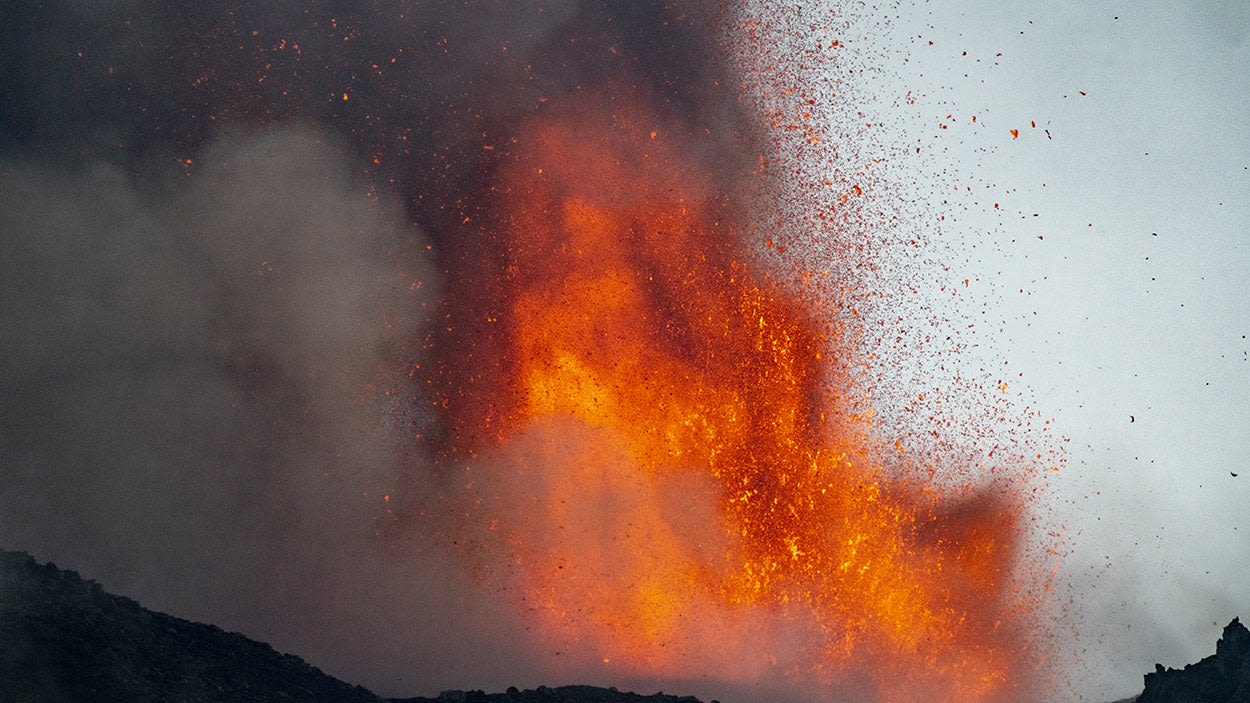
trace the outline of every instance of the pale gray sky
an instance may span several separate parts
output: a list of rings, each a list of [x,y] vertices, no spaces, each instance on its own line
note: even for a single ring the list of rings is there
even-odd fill
[[[936,247],[976,282],[968,292],[986,312],[978,340],[985,358],[1005,361],[1043,415],[1055,421],[1055,434],[1069,437],[1067,465],[1055,480],[1048,508],[1066,529],[1071,551],[1064,563],[1071,614],[1083,635],[1071,654],[1088,665],[1073,679],[1073,694],[1103,701],[1135,693],[1156,661],[1177,667],[1212,653],[1221,628],[1234,616],[1250,617],[1250,385],[1250,204],[1250,4],[1243,2],[1069,2],[1022,6],[985,0],[909,3],[887,36],[895,80],[921,96],[908,129],[925,136],[939,119],[953,113],[951,127],[927,142],[939,153],[933,160],[973,189],[959,198]]]

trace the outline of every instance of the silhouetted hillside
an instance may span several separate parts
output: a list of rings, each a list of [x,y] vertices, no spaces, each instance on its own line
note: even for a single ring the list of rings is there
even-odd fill
[[[1156,663],[1156,671],[1145,675],[1145,690],[1137,699],[1137,703],[1250,703],[1250,631],[1235,617],[1223,630],[1222,636],[1216,645],[1216,653],[1181,669],[1170,669]]]
[[[196,702],[201,701],[241,702],[282,700],[378,703],[382,700],[365,689],[338,681],[294,656],[280,654],[267,645],[210,625],[195,623],[145,609],[133,600],[105,593],[98,584],[20,553],[0,551],[0,701]]]
[[[0,550],[0,703],[70,702],[167,703],[298,701],[334,703],[381,703],[385,700],[359,686],[350,685],[325,674],[296,656],[278,653],[268,645],[220,629],[147,610],[133,600],[104,592],[99,584],[49,564],[41,565],[27,554]],[[435,698],[395,699],[392,703],[697,703],[698,699],[660,694],[645,696],[588,686],[568,686],[491,694],[475,691],[448,691]]]

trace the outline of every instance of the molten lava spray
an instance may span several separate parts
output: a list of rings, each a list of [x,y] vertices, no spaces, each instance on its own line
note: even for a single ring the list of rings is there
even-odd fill
[[[819,276],[803,289],[774,280],[748,254],[744,197],[722,191],[735,180],[712,167],[695,130],[678,127],[620,94],[576,96],[542,111],[522,129],[492,188],[498,205],[486,225],[499,258],[480,257],[491,274],[458,292],[448,317],[474,330],[443,356],[441,373],[452,389],[491,389],[444,396],[454,430],[446,462],[462,474],[466,511],[485,527],[483,570],[516,588],[545,647],[581,651],[622,672],[677,678],[714,673],[745,681],[780,672],[836,696],[883,700],[997,701],[1019,697],[1027,647],[1012,617],[1019,606],[1008,585],[1019,536],[1017,507],[1006,493],[965,496],[954,509],[926,482],[888,479],[873,461],[866,416],[850,413],[843,397],[852,389],[836,357],[857,352],[836,321],[818,316]]]
[[[265,639],[339,676],[393,696],[514,683],[734,682],[812,699],[993,701],[1030,699],[1034,653],[1020,484],[970,462],[948,466],[925,443],[879,437],[890,398],[915,401],[917,423],[939,415],[932,387],[883,386],[868,360],[897,335],[863,276],[890,228],[868,232],[862,204],[890,191],[870,143],[881,117],[852,98],[859,80],[880,67],[842,58],[887,10],[855,4],[517,0],[504,3],[173,3],[50,1],[15,5],[2,27],[7,80],[0,82],[0,232],[0,345],[0,542],[82,570],[149,605]],[[535,647],[515,644],[527,626]],[[805,94],[805,79],[828,81]]]

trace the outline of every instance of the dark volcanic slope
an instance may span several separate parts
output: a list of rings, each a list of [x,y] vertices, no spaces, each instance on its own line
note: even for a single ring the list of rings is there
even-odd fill
[[[490,694],[479,691],[446,691],[437,698],[392,699],[391,703],[701,703],[695,697],[682,697],[660,693],[647,696],[617,691],[614,687],[607,689],[589,686],[542,687],[535,690],[520,691],[510,687],[506,693]]]
[[[1250,631],[1236,618],[1224,628],[1221,639],[1217,642],[1215,654],[1178,670],[1156,665],[1156,672],[1145,674],[1145,691],[1136,699],[1138,703],[1245,703],[1250,700]]]
[[[355,703],[381,703],[385,701],[360,686],[353,686],[329,676],[295,656],[277,653],[268,645],[206,625],[147,610],[131,599],[105,593],[98,584],[50,564],[40,565],[27,554],[0,550],[0,703],[83,701],[140,703],[177,701],[181,703],[215,702],[292,701]],[[660,694],[644,696],[588,686],[568,686],[492,694],[449,690],[437,698],[411,698],[396,703],[422,703],[428,701],[476,703],[699,703],[698,699]]]
[[[210,625],[195,623],[147,610],[133,600],[105,593],[96,582],[81,579],[77,573],[39,564],[26,554],[0,551],[0,701],[268,701],[272,700],[380,703],[381,699],[363,688],[352,686],[327,675],[297,657],[276,652],[267,645]]]

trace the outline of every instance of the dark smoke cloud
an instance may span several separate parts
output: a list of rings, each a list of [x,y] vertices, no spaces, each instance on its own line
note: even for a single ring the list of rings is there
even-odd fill
[[[0,486],[0,542],[82,570],[148,605],[266,637],[358,678],[380,675],[340,648],[343,640],[368,649],[406,644],[405,657],[423,649],[408,639],[431,633],[430,624],[408,623],[410,632],[389,636],[377,625],[413,616],[369,611],[433,597],[446,607],[456,603],[433,554],[405,554],[403,571],[389,568],[372,541],[384,494],[421,461],[409,448],[416,428],[403,370],[437,287],[422,240],[394,201],[371,202],[351,177],[353,161],[326,135],[295,126],[258,135],[223,139],[198,156],[191,173],[172,172],[160,183],[139,183],[106,163],[62,171],[9,160],[0,165],[0,226],[5,234],[5,255],[0,263],[0,326],[4,331],[0,367]]]
[[[546,1],[453,3],[349,2],[326,0],[295,4],[205,2],[175,9],[149,0],[116,0],[102,3],[36,2],[13,9],[0,31],[6,80],[0,87],[0,144],[71,158],[100,153],[112,160],[129,160],[153,150],[193,150],[213,137],[222,124],[285,122],[297,117],[337,131],[361,156],[380,158],[379,174],[396,180],[412,200],[412,213],[425,225],[442,210],[469,207],[485,166],[507,154],[508,138],[526,117],[561,96],[600,88],[609,78],[649,96],[674,115],[724,117],[724,100],[715,112],[708,95],[719,92],[717,62],[707,58],[715,36],[706,31],[715,14],[696,2],[670,9],[657,2]]]
[[[48,2],[10,6],[0,30],[0,423],[0,545],[75,568],[148,606],[237,630],[303,656],[334,674],[391,694],[433,693],[443,688],[546,684],[537,656],[516,644],[526,635],[498,585],[483,584],[448,548],[462,528],[446,518],[446,479],[435,458],[448,430],[430,406],[440,392],[430,350],[460,354],[459,339],[429,335],[465,313],[441,297],[497,252],[461,223],[491,209],[491,175],[526,118],[571,95],[612,85],[648,99],[655,114],[697,132],[699,124],[743,122],[709,53],[713,10],[648,2],[351,2],[174,4],[116,0],[96,3]],[[726,152],[710,138],[699,149]]]
[[[30,479],[46,486],[41,464],[77,465],[105,476],[121,466],[132,466],[158,493],[171,472],[186,472],[188,494],[170,507],[158,526],[178,543],[180,512],[248,509],[258,501],[274,513],[316,507],[311,495],[237,495],[230,504],[204,505],[198,492],[229,480],[231,467],[259,464],[278,484],[323,475],[376,488],[386,477],[359,473],[392,453],[376,441],[370,384],[420,323],[427,293],[409,283],[432,281],[412,229],[390,203],[374,205],[346,181],[342,154],[311,131],[288,129],[213,146],[191,175],[172,174],[160,193],[145,193],[117,169],[100,163],[62,174],[16,162],[4,163],[3,227],[6,234],[2,306],[5,331],[6,451],[18,467],[31,466]],[[72,525],[78,506],[68,503],[60,522]],[[297,464],[307,465],[307,475],[283,476]]]

